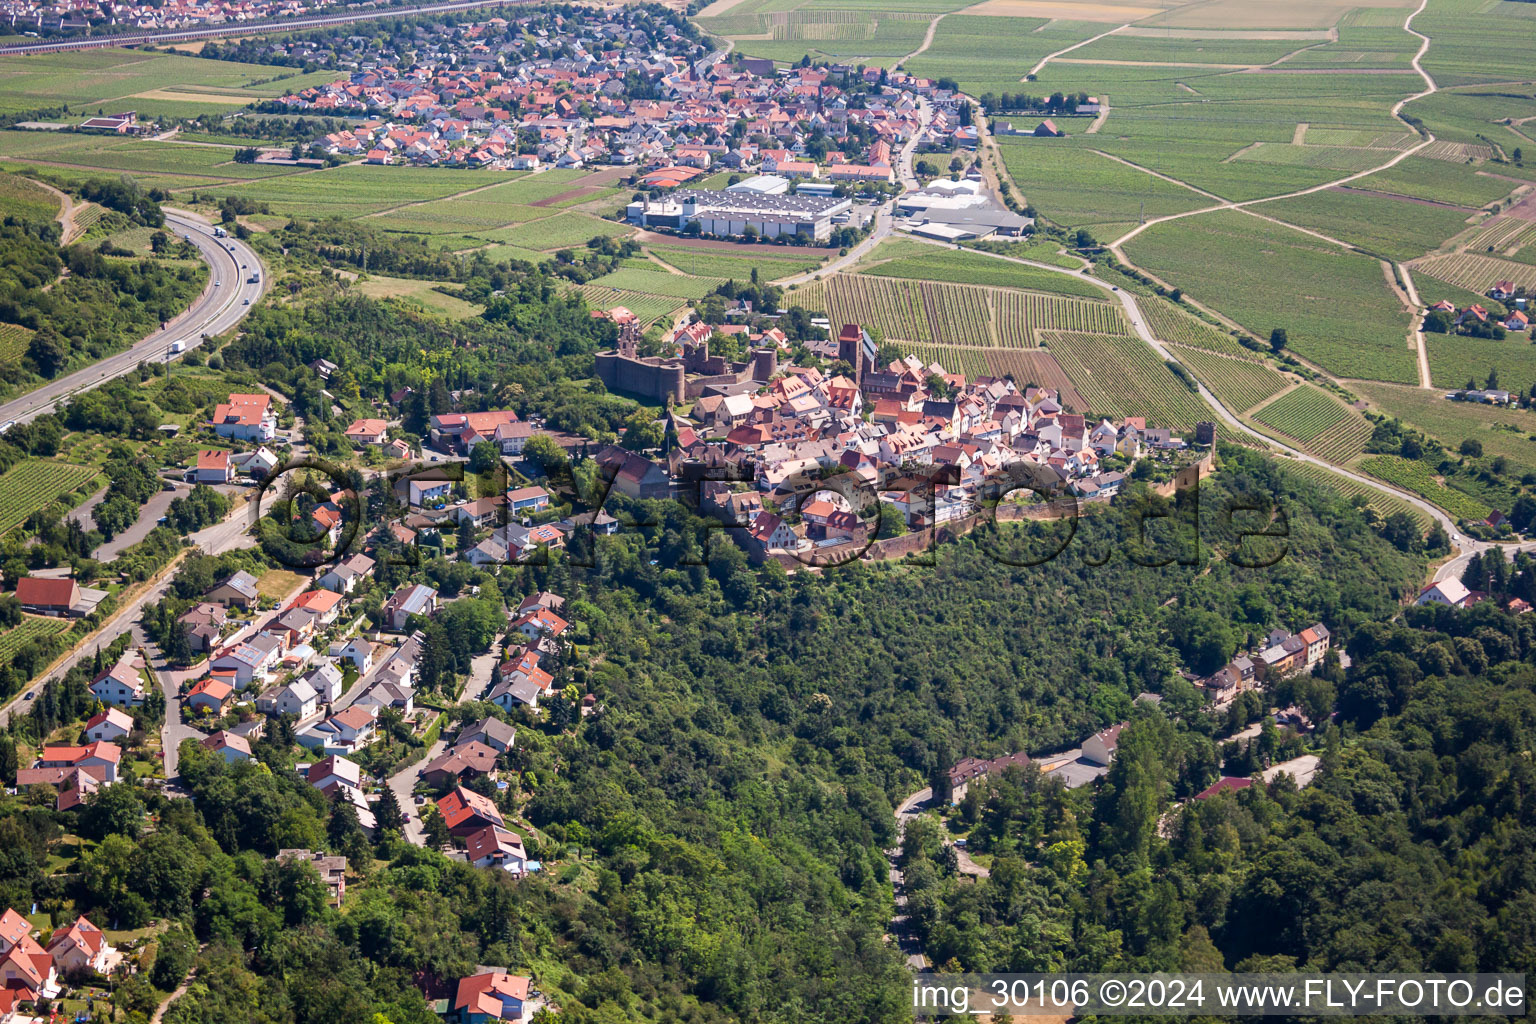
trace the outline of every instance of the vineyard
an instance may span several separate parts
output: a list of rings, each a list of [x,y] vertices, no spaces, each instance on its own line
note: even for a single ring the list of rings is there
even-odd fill
[[[0,324],[0,363],[7,363],[18,359],[25,353],[33,333],[31,329],[16,324]]]
[[[1366,505],[1384,518],[1400,512],[1408,514],[1414,518],[1423,532],[1427,533],[1433,524],[1433,519],[1428,513],[1402,499],[1385,494],[1373,487],[1311,463],[1293,462],[1288,461],[1283,464],[1288,472],[1336,493],[1347,501],[1361,495],[1367,499]]]
[[[1155,337],[1161,341],[1233,355],[1247,355],[1248,351],[1229,334],[1194,317],[1159,299],[1146,298],[1138,300],[1138,304],[1147,321],[1147,325]]]
[[[7,532],[24,521],[35,512],[45,508],[60,497],[83,486],[96,476],[96,469],[34,458],[21,463],[0,476],[0,534]]]
[[[1504,279],[1529,290],[1536,287],[1536,266],[1504,260],[1468,252],[1428,257],[1415,262],[1411,265],[1436,278],[1478,294],[1483,294],[1497,282]]]
[[[1370,423],[1326,393],[1311,385],[1304,384],[1277,398],[1253,415],[1255,420],[1298,442],[1315,455],[1328,460],[1342,462],[1360,453],[1372,431]]]
[[[1022,351],[1013,349],[992,349],[985,353],[988,372],[994,376],[1010,376],[1020,389],[1032,384],[1057,390],[1062,404],[1070,411],[1087,410],[1087,404],[1055,357],[1045,350]]]
[[[1138,340],[1127,336],[1068,331],[1043,331],[1041,337],[1095,415],[1118,419],[1128,416],[1145,416],[1149,425],[1187,431],[1195,422],[1210,418],[1213,412],[1202,399],[1188,388],[1150,348]]]
[[[1493,510],[1478,499],[1440,483],[1425,464],[1394,455],[1379,455],[1361,462],[1361,468],[1377,478],[1423,497],[1457,519],[1481,520]]]
[[[902,344],[905,354],[915,355],[926,365],[938,364],[948,373],[960,373],[971,379],[991,375],[986,356],[994,349],[973,347],[937,345],[907,342]]]
[[[1175,346],[1172,351],[1175,357],[1189,368],[1221,402],[1236,412],[1242,412],[1273,396],[1288,385],[1287,379],[1267,365],[1256,361],[1226,356],[1183,346]]]
[[[1129,328],[1118,306],[1105,302],[1028,292],[892,278],[838,275],[825,282],[815,282],[788,294],[786,303],[826,312],[833,323],[857,323],[876,329],[887,340],[979,347],[1037,348],[1037,331],[1053,329],[1129,335]]]
[[[72,624],[68,619],[23,615],[20,623],[16,627],[0,632],[0,664],[9,664],[17,651],[33,640],[57,635],[70,629]]]
[[[676,298],[621,290],[589,283],[576,289],[585,297],[589,307],[594,310],[606,310],[618,306],[626,307],[637,315],[643,324],[648,325],[659,319],[666,319],[669,327],[674,317],[684,306]]]
[[[1506,215],[1492,218],[1473,230],[1465,239],[1465,248],[1469,251],[1482,251],[1491,250],[1509,252],[1536,241],[1536,222]]]

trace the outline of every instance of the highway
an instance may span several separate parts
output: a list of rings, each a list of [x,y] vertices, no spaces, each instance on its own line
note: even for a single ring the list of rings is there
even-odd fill
[[[230,329],[248,313],[267,288],[267,274],[252,248],[232,236],[216,238],[210,225],[185,213],[166,212],[165,230],[179,238],[189,237],[211,269],[207,287],[194,303],[165,327],[123,351],[45,385],[0,406],[0,424],[22,423],[55,410],[61,401],[135,370],[140,362],[163,362],[172,344],[182,342],[186,351],[198,347],[204,335],[216,336]],[[258,283],[247,283],[252,273],[258,276]]]
[[[21,55],[118,46],[127,46],[290,32],[297,30],[392,17],[404,18],[427,13],[471,10],[480,7],[496,7],[535,2],[532,0],[451,0],[447,2],[414,7],[355,8],[347,12],[330,15],[300,18],[283,18],[225,24],[210,28],[176,30],[172,29],[121,33],[98,36],[70,37],[0,47],[0,55]]]

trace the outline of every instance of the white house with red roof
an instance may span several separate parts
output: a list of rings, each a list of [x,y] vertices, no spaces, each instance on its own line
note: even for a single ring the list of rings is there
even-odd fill
[[[226,484],[234,480],[234,470],[229,451],[218,449],[209,449],[198,451],[194,468],[194,482],[209,485]]]
[[[56,997],[60,992],[56,968],[52,958],[32,936],[30,922],[14,909],[8,909],[0,918],[0,1013],[9,1015],[17,1002]]]
[[[143,679],[137,666],[131,656],[125,656],[114,665],[97,676],[90,686],[91,693],[104,703],[130,707],[141,706],[145,697],[145,688]]]
[[[197,683],[189,692],[186,702],[189,707],[205,710],[214,715],[223,714],[226,706],[234,693],[234,689],[228,682],[210,675]]]
[[[102,931],[83,916],[79,916],[71,925],[56,930],[46,947],[55,967],[60,973],[82,972],[109,973],[118,957],[116,951],[107,941]]]
[[[276,416],[271,407],[272,397],[264,393],[250,394],[231,393],[227,402],[218,404],[210,425],[218,436],[231,439],[263,442],[272,440],[275,436]]]
[[[109,707],[90,718],[86,723],[85,732],[92,741],[115,742],[129,735],[133,727],[133,719],[117,707]]]

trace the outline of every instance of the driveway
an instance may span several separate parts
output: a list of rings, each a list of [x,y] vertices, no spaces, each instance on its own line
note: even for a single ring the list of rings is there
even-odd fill
[[[186,674],[169,668],[161,650],[147,637],[139,623],[135,622],[131,629],[134,644],[144,651],[149,660],[149,666],[161,688],[165,699],[165,717],[161,732],[164,772],[167,782],[166,795],[188,795],[180,787],[178,779],[178,754],[180,744],[187,739],[203,740],[209,735],[188,725],[183,721],[179,685]]]

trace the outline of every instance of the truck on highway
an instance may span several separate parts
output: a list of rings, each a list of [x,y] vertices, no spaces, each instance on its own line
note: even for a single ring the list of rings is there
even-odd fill
[[[184,352],[186,346],[184,341],[174,341],[169,347],[169,352],[173,354]]]
[[[215,227],[213,231],[215,238],[222,238],[227,237],[227,232],[222,227]]]
[[[247,279],[247,283],[252,284],[258,284],[260,280],[258,273],[252,273]]]

